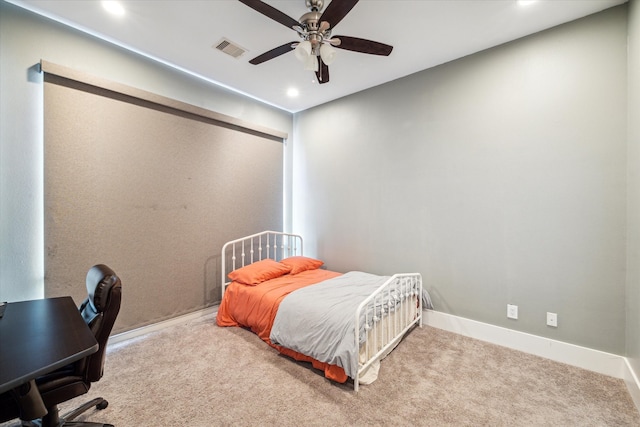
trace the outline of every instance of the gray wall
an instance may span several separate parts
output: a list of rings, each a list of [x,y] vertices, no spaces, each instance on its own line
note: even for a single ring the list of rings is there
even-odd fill
[[[388,274],[406,271],[419,271],[439,311],[619,354],[625,351],[626,173],[627,123],[626,6],[622,6],[296,114],[294,161],[294,229],[306,236],[305,250],[325,260],[329,268],[341,271],[359,269]],[[506,303],[519,305],[519,320],[506,319]],[[546,311],[558,313],[559,328],[546,327]]]
[[[628,225],[627,284],[627,357],[637,376],[640,376],[640,119],[640,1],[632,0],[629,5],[628,70],[629,89],[628,94],[628,163],[629,167],[628,184]]]
[[[292,134],[292,115],[164,66],[4,2],[0,3],[0,152],[0,300],[15,300],[39,298],[43,296],[43,274],[42,129],[42,76],[33,68],[41,59],[201,107],[273,129]]]

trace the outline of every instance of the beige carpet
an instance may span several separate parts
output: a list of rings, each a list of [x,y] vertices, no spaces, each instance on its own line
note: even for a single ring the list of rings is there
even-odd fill
[[[300,364],[278,354],[250,332],[237,328],[218,328],[211,317],[171,327],[112,347],[108,353],[104,378],[91,389],[88,395],[74,400],[72,406],[77,406],[92,397],[100,395],[109,400],[110,406],[102,411],[90,411],[86,419],[109,422],[118,427],[137,426],[244,426],[271,425],[312,426],[376,425],[465,426],[640,426],[640,414],[634,405],[623,381],[429,327],[413,330],[382,364],[379,378],[373,385],[363,386],[356,395],[350,385],[337,385],[328,381],[306,364]]]

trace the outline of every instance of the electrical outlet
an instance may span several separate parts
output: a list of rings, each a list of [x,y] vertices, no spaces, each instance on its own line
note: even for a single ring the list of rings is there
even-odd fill
[[[557,314],[555,313],[547,312],[547,325],[549,326],[556,327],[558,326],[557,319]]]
[[[511,319],[518,319],[518,306],[516,305],[507,304],[507,317]]]

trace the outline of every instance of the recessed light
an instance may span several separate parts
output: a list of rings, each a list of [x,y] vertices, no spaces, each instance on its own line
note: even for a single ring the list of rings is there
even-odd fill
[[[299,96],[299,90],[295,88],[289,88],[287,91],[287,95],[290,97],[295,97]]]
[[[117,1],[111,0],[103,0],[102,3],[103,8],[110,13],[116,15],[120,16],[125,14],[125,10],[121,3]]]
[[[531,5],[537,1],[538,0],[519,0],[517,1],[518,5],[523,6],[527,6]]]

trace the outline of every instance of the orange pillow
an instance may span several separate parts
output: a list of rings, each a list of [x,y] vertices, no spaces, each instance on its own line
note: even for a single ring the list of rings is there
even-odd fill
[[[288,258],[281,260],[281,264],[288,266],[291,268],[290,274],[297,274],[304,271],[309,270],[313,270],[317,269],[323,265],[323,261],[307,257],[301,256],[293,256]]]
[[[228,277],[233,281],[239,282],[248,285],[254,286],[265,281],[282,276],[289,273],[291,271],[291,267],[275,261],[271,259],[264,259],[237,269],[229,273]]]

